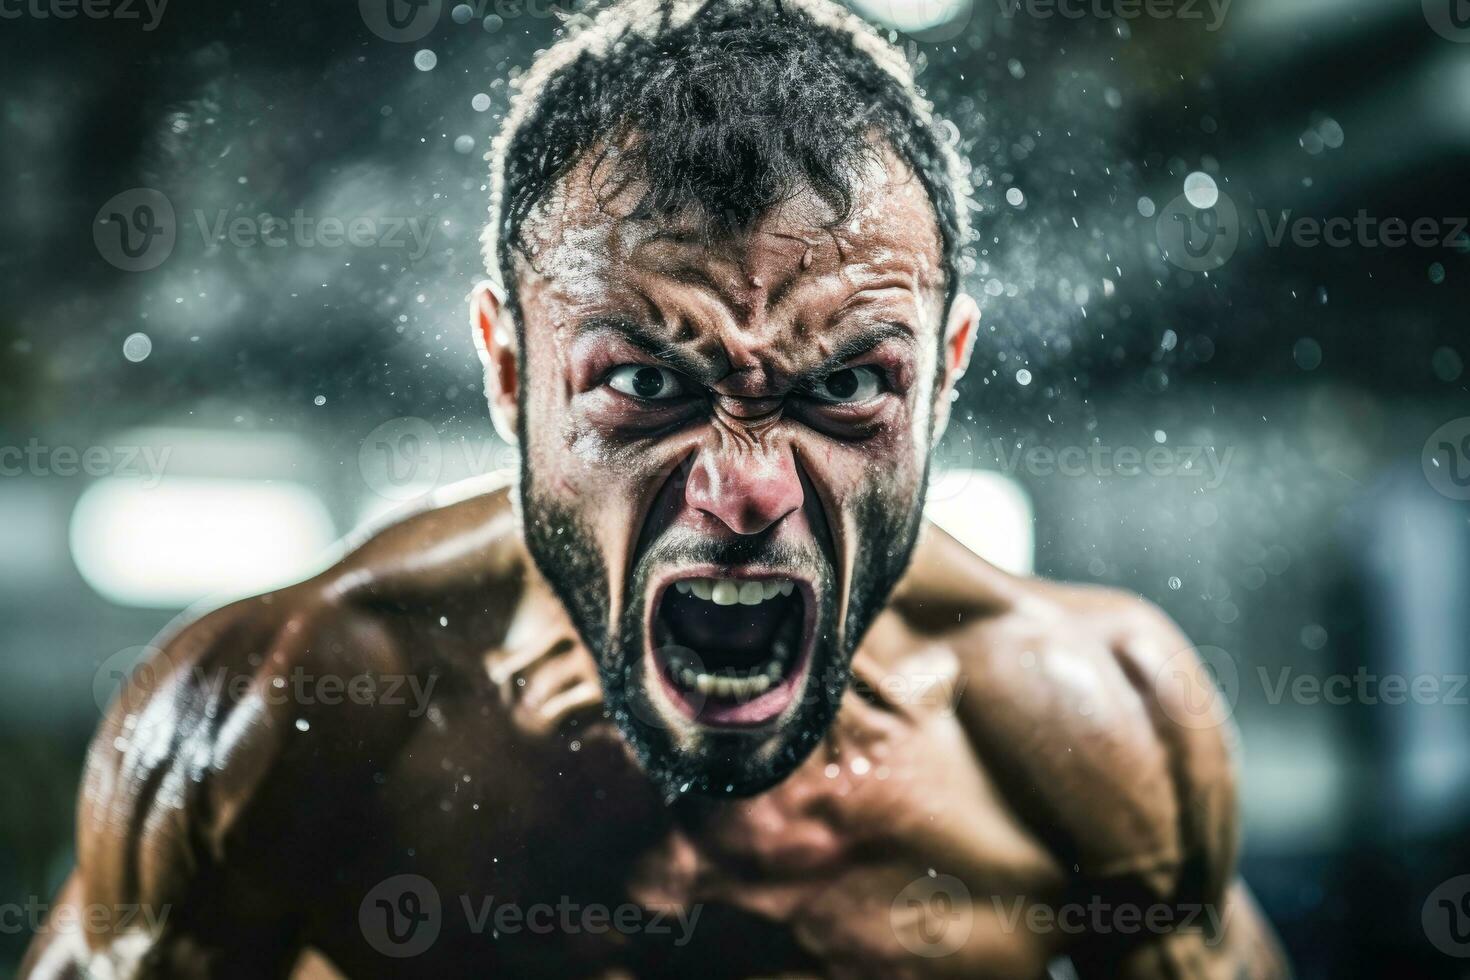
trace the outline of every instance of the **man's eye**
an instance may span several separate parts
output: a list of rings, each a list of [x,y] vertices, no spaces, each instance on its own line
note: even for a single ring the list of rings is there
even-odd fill
[[[813,382],[808,389],[811,396],[820,401],[838,404],[850,404],[868,401],[880,393],[882,389],[882,376],[878,369],[871,367],[854,367],[841,369]]]
[[[662,400],[674,398],[684,393],[684,386],[681,376],[667,369],[653,366],[629,364],[614,368],[606,377],[606,383],[615,390],[627,395],[645,400]]]

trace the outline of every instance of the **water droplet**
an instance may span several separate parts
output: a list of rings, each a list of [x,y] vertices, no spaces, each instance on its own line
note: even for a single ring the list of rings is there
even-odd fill
[[[1201,171],[1194,171],[1185,178],[1184,185],[1184,191],[1186,198],[1192,206],[1198,209],[1206,209],[1214,207],[1219,197],[1219,192],[1215,181],[1210,175]]]
[[[1148,218],[1153,217],[1156,212],[1156,208],[1155,204],[1151,198],[1147,196],[1143,196],[1138,199],[1137,208],[1141,216]]]
[[[1167,581],[1168,588],[1173,591],[1178,591],[1182,586],[1182,580],[1177,576],[1171,576]]]
[[[1015,377],[1017,383],[1023,386],[1029,385],[1032,380],[1032,374],[1028,369],[1022,368],[1016,372]]]
[[[426,72],[434,69],[437,64],[437,56],[434,51],[427,49],[421,49],[413,56],[413,63],[418,70]]]
[[[122,346],[123,354],[128,361],[136,363],[145,360],[152,352],[152,342],[149,336],[140,332],[136,332],[125,338]]]
[[[1317,133],[1326,147],[1334,149],[1339,148],[1343,145],[1345,137],[1343,129],[1337,121],[1329,117],[1322,120],[1316,127]]]
[[[1443,346],[1436,349],[1431,358],[1431,367],[1436,377],[1443,382],[1452,382],[1457,380],[1463,372],[1463,361],[1458,352],[1448,346]]]
[[[314,397],[313,402],[315,406],[321,406],[325,404],[327,399],[325,395],[319,394]]]
[[[489,110],[491,103],[491,99],[489,95],[484,93],[478,93],[472,97],[471,105],[475,112],[483,112]]]
[[[1312,338],[1305,337],[1300,339],[1294,344],[1292,353],[1294,361],[1301,370],[1311,371],[1319,367],[1322,361],[1323,353],[1320,344]]]
[[[298,718],[295,722],[296,729],[301,732],[307,732],[310,728],[309,722],[303,718]]]
[[[456,152],[463,154],[468,154],[474,149],[475,143],[475,138],[467,134],[463,134],[456,137],[453,145]]]
[[[1016,207],[1020,207],[1024,202],[1025,198],[1023,193],[1019,188],[1013,187],[1006,191],[1006,199],[1009,204]]]

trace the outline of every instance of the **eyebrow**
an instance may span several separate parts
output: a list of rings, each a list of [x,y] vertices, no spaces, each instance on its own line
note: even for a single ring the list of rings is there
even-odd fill
[[[718,378],[710,379],[710,364],[671,345],[646,325],[630,318],[602,316],[581,322],[574,329],[577,336],[602,332],[612,332],[650,356],[685,375],[702,382],[718,383]],[[860,331],[842,340],[820,364],[799,374],[794,380],[797,386],[809,383],[841,369],[846,362],[869,352],[889,339],[900,338],[912,346],[915,339],[912,327],[893,320]]]
[[[839,370],[849,361],[871,351],[887,340],[897,337],[902,339],[912,346],[915,339],[912,329],[902,322],[883,323],[861,331],[843,340],[820,365],[801,374],[797,384],[808,383]]]
[[[614,333],[651,357],[688,376],[697,380],[710,374],[709,364],[671,345],[649,327],[633,319],[619,316],[598,316],[575,325],[574,334],[579,337],[590,334],[607,332]]]

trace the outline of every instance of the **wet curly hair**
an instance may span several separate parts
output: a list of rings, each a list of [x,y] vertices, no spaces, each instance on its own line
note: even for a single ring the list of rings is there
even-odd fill
[[[492,147],[491,218],[482,235],[487,269],[502,280],[514,305],[514,256],[522,250],[521,231],[558,181],[591,150],[618,149],[611,179],[621,186],[635,178],[646,189],[635,217],[699,216],[711,236],[744,232],[772,207],[810,187],[846,220],[859,174],[876,151],[875,137],[891,148],[923,184],[933,205],[946,269],[946,304],[957,290],[962,252],[968,242],[968,178],[952,138],[917,88],[901,53],[860,19],[829,0],[623,0],[571,17],[565,35],[516,80],[508,116]]]

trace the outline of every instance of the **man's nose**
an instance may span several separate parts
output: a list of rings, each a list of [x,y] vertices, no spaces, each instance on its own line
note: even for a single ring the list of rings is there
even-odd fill
[[[750,535],[761,533],[802,506],[804,495],[793,454],[788,446],[729,447],[721,446],[698,453],[689,473],[685,496],[689,506],[714,518],[737,534]]]

